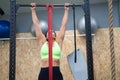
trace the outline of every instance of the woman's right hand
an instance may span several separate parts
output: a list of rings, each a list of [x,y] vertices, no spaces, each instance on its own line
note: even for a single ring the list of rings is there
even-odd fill
[[[69,3],[65,3],[64,8],[64,9],[68,11],[69,9]]]
[[[31,10],[35,10],[36,8],[36,3],[31,3]]]

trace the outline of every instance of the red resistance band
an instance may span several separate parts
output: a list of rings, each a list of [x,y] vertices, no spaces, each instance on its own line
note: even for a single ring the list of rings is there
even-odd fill
[[[52,13],[54,6],[53,4],[51,5],[46,4],[46,7],[48,11],[48,40],[49,54],[49,80],[52,80],[53,71],[52,66],[52,44],[53,46],[52,41]]]

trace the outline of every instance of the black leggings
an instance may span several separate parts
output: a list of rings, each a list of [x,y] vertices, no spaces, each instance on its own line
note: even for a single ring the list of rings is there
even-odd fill
[[[38,80],[49,80],[49,68],[41,68],[40,74],[39,75]],[[63,80],[63,77],[60,71],[59,67],[53,67],[53,78],[52,76],[53,80]]]

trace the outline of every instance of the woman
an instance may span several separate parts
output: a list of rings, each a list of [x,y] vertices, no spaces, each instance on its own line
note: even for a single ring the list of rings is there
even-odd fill
[[[58,34],[57,36],[56,33],[54,31],[52,32],[53,48],[52,52],[53,60],[53,80],[63,80],[63,77],[61,73],[59,68],[60,64],[60,59],[61,55],[62,45],[64,38],[66,28],[67,20],[68,22],[68,17],[69,7],[66,7],[70,4],[69,3],[65,3],[64,11],[64,15],[62,21],[59,33]],[[36,35],[38,39],[40,46],[42,43],[41,52],[40,50],[41,60],[41,69],[38,80],[49,80],[49,63],[48,59],[49,61],[48,57],[49,59],[48,53],[49,55],[48,48],[48,33],[45,35],[44,35],[39,27],[40,25],[39,26],[39,21],[37,17],[35,9],[36,9],[36,5],[35,3],[31,3],[32,8],[31,6],[32,18],[33,22],[35,27]]]

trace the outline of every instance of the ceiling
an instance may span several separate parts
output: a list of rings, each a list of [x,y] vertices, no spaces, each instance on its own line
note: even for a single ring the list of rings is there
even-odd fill
[[[16,0],[16,3],[23,4],[30,4],[32,2],[36,2],[38,4],[44,4],[49,3],[60,4],[64,4],[66,2],[78,4],[80,4],[78,3],[82,4],[84,0]],[[10,11],[10,7],[8,6],[10,6],[10,2],[9,1],[11,0],[0,0],[0,8],[2,8],[2,10],[6,13],[4,14],[8,15]],[[95,4],[100,3],[107,2],[107,0],[90,0],[90,4]],[[22,8],[20,8],[18,12],[19,13],[21,13],[29,11],[31,9],[25,8],[20,9]],[[115,1],[116,0],[114,0],[114,1]]]

